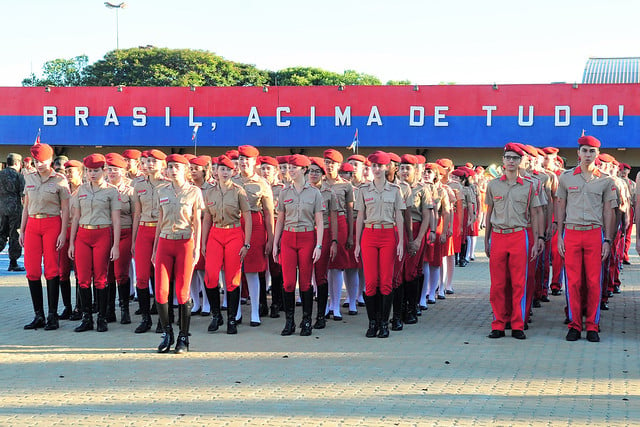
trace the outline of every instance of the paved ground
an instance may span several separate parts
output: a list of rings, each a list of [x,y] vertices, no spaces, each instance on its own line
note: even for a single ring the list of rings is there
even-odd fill
[[[308,337],[280,337],[283,319],[264,319],[261,328],[241,327],[237,336],[206,333],[209,318],[197,317],[192,322],[191,352],[184,355],[154,353],[161,336],[153,333],[133,334],[139,316],[132,325],[110,324],[108,333],[73,333],[77,322],[61,321],[60,331],[23,331],[22,326],[33,318],[24,274],[6,273],[7,260],[5,252],[0,255],[0,297],[5,303],[0,308],[0,415],[1,425],[138,425],[161,424],[206,425],[532,425],[640,425],[640,336],[639,331],[640,259],[634,254],[631,267],[625,268],[623,293],[610,300],[611,310],[603,313],[601,343],[565,342],[564,297],[556,297],[536,311],[526,341],[486,339],[491,318],[487,259],[481,255],[468,267],[456,269],[455,294],[429,308],[417,325],[410,325],[386,339],[365,339],[366,315],[345,316],[342,323],[330,321],[328,327]]]

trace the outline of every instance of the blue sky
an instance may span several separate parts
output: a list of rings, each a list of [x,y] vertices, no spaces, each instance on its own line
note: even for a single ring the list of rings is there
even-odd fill
[[[119,14],[120,48],[151,44],[160,47],[204,49],[214,52],[228,59],[254,64],[261,68],[275,70],[291,66],[315,66],[338,72],[349,69],[376,75],[382,80],[407,79],[419,84],[454,82],[461,84],[518,83],[580,82],[587,57],[639,56],[640,2],[630,0],[498,1],[323,0],[319,1],[257,0],[206,1],[130,0]],[[100,0],[0,0],[3,22],[0,28],[2,66],[0,70],[0,86],[17,86],[32,70],[38,73],[46,60],[87,54],[92,63],[116,46],[116,11],[107,9]]]

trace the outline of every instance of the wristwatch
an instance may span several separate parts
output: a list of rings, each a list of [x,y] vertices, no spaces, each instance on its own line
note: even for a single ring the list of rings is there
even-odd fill
[[[243,247],[247,248],[245,249],[250,249],[251,245],[247,243],[248,244],[244,244]]]
[[[318,245],[317,244],[316,249],[320,249],[321,250],[322,249],[322,245]]]
[[[332,238],[331,243],[335,243],[338,244],[338,243],[337,239],[333,239]]]

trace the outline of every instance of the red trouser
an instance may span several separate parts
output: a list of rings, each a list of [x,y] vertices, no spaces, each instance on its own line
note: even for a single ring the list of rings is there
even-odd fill
[[[24,264],[26,271],[27,280],[40,280],[42,273],[42,261],[44,257],[44,272],[46,280],[50,280],[59,275],[58,260],[58,253],[56,250],[57,239],[61,230],[61,218],[58,216],[47,218],[28,218],[25,230],[24,245]]]
[[[179,304],[184,304],[190,299],[190,285],[193,272],[193,256],[194,242],[192,238],[175,240],[159,238],[158,246],[156,251],[155,274],[155,295],[157,303],[162,304],[168,303],[169,290],[171,278],[175,277],[175,292]]]
[[[210,231],[206,245],[205,274],[205,286],[210,289],[217,288],[219,284],[219,276],[222,268],[225,272],[225,280],[227,292],[233,291],[240,285],[241,277],[241,263],[239,254],[244,244],[244,235],[243,228],[239,227],[227,229],[212,227]]]
[[[392,293],[394,260],[396,257],[397,243],[396,228],[382,229],[364,228],[361,239],[361,256],[363,265],[365,281],[365,294],[368,296],[373,296],[377,293],[378,287],[383,295],[388,295]]]
[[[250,243],[250,248],[244,260],[243,267],[243,271],[246,273],[266,272],[266,257],[265,253],[266,239],[266,231],[262,212],[251,212],[252,222],[252,231]],[[244,216],[241,220],[241,226],[244,230]]]
[[[529,239],[525,230],[509,234],[502,234],[492,233],[490,244],[490,275],[491,279],[490,296],[490,301],[494,315],[494,319],[492,323],[492,330],[504,330],[506,322],[510,321],[513,330],[524,330],[527,295],[527,284]]]
[[[527,267],[526,296],[525,321],[528,322],[534,296],[539,285],[536,280],[537,262],[539,258],[531,261],[528,255],[531,251],[532,245],[536,243],[535,240],[536,238],[533,234],[532,227],[527,227],[526,231],[528,244],[527,251],[528,266]]]
[[[394,266],[393,277],[393,289],[397,288],[403,283],[404,277],[404,263],[406,259],[408,250],[408,236],[405,230],[404,232],[404,245],[403,258],[398,260],[398,256],[394,257],[394,263],[393,268]]]
[[[68,251],[70,240],[70,227],[68,227],[66,240],[64,245],[58,253],[58,260],[59,276],[61,281],[66,281],[70,280],[70,274],[72,267],[72,260],[68,256]]]
[[[438,220],[437,227],[435,231],[436,235],[434,243],[427,243],[425,249],[424,262],[428,264],[433,267],[439,267],[442,265],[442,261],[444,254],[444,243],[441,243],[440,240],[441,235],[445,232],[444,227],[443,217],[441,215]]]
[[[601,254],[603,238],[601,227],[591,230],[581,231],[566,229],[564,238],[565,250],[565,266],[567,282],[566,287],[566,297],[569,308],[569,327],[582,331],[582,312],[586,312],[586,331],[597,331],[600,318],[600,307],[602,272]]]
[[[623,261],[629,262],[629,253],[631,242],[632,234],[634,223],[633,218],[634,220],[634,210],[633,205],[631,208],[629,225],[625,231],[625,235],[623,253]]]
[[[77,233],[75,241],[75,259],[76,270],[79,286],[82,288],[90,288],[92,283],[92,278],[96,289],[104,289],[107,281],[107,274],[109,265],[110,251],[112,244],[112,229],[109,227],[95,230],[91,230],[79,227]]]
[[[316,285],[319,285],[328,283],[327,274],[330,262],[330,257],[331,237],[330,228],[328,227],[324,229],[322,247],[320,259],[313,266]]]
[[[139,289],[147,289],[149,286],[149,281],[151,277],[151,267],[152,269],[151,259],[156,231],[156,227],[150,226],[140,225],[137,233],[135,245],[135,258],[136,280],[136,287]]]
[[[362,268],[362,261],[361,256],[357,261],[355,258],[354,253],[355,247],[355,243],[351,248],[347,250],[347,258],[346,265],[345,269],[357,269]],[[353,228],[353,236],[355,236],[356,230],[355,232],[356,224],[354,219]]]
[[[564,268],[564,258],[559,255],[558,248],[558,235],[557,231],[552,237],[551,244],[551,260],[552,268],[551,289],[560,290],[562,286],[560,282]]]
[[[131,264],[132,254],[131,256],[132,234],[132,229],[122,228],[119,245],[119,258],[113,262],[113,268],[109,269],[108,283],[113,283],[115,280],[119,285],[129,278],[129,272]]]
[[[423,238],[421,242],[418,250],[414,256],[407,255],[404,260],[404,277],[405,281],[411,281],[417,278],[422,274],[424,261],[423,260],[426,243],[427,239]],[[413,228],[413,236],[414,240],[418,233],[421,226],[421,222],[413,222],[412,226]]]
[[[296,284],[296,273],[298,270],[298,279],[300,291],[303,292],[309,290],[311,283],[313,268],[313,253],[316,242],[316,236],[315,231],[297,232],[283,231],[281,239],[280,262],[282,266],[283,278],[283,284],[285,292],[294,292]]]
[[[328,269],[339,269],[341,270],[349,268],[348,250],[346,249],[346,245],[348,237],[348,223],[344,214],[339,214],[337,218],[338,232],[337,241],[338,239],[337,248],[337,252],[333,261],[329,260]],[[324,233],[328,233],[327,228]],[[324,242],[323,247],[324,249]]]

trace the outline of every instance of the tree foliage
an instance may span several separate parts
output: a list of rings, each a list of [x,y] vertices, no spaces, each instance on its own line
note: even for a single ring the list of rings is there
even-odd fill
[[[84,55],[69,59],[56,59],[48,62],[43,66],[42,79],[33,74],[22,81],[23,86],[113,86],[117,85],[136,86],[255,86],[269,85],[292,86],[341,85],[380,85],[381,81],[375,76],[351,70],[338,73],[313,67],[292,67],[277,71],[260,70],[253,65],[229,61],[211,52],[200,50],[159,48],[149,46],[136,48],[115,50],[107,53],[103,58],[89,65],[87,56]],[[389,84],[410,84],[410,81],[389,81]]]

